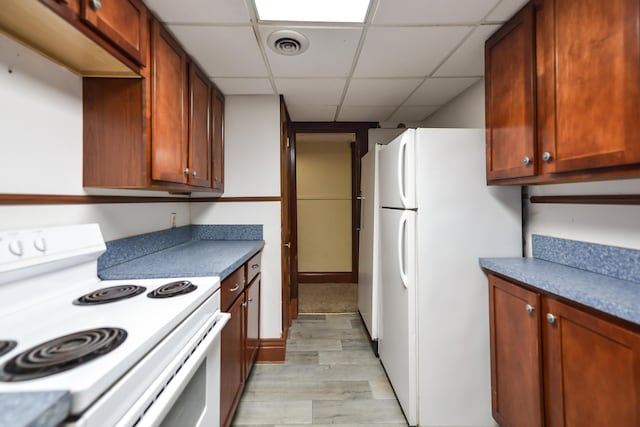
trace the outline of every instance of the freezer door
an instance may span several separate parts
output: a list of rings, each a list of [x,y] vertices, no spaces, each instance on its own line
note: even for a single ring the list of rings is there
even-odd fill
[[[417,425],[418,420],[417,407],[417,385],[416,328],[417,324],[416,307],[415,232],[416,211],[412,211],[382,208],[380,212],[381,239],[380,244],[381,274],[381,319],[378,341],[379,356],[410,425]]]
[[[385,207],[404,209],[413,209],[417,208],[415,186],[416,182],[415,171],[415,141],[416,129],[408,129],[386,146],[382,146],[380,150],[379,157],[380,163],[379,167],[380,199],[380,206]]]

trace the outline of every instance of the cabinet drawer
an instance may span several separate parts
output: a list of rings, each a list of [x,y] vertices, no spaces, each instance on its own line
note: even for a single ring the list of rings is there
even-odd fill
[[[248,261],[246,265],[247,271],[247,283],[251,283],[253,279],[261,270],[261,251]]]
[[[244,291],[245,281],[244,267],[240,267],[222,282],[221,287],[221,303],[222,311],[228,311],[228,309],[238,296]]]

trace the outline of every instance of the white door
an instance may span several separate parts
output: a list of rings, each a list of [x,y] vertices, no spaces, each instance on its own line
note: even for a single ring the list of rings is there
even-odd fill
[[[416,202],[416,194],[415,187],[416,183],[415,172],[415,141],[416,129],[408,129],[387,145],[381,147],[379,155],[379,176],[380,206],[385,207],[404,209],[414,209],[417,207]]]
[[[380,212],[380,226],[381,230],[380,243],[381,275],[380,285],[381,291],[381,320],[378,341],[378,349],[381,360],[407,419],[410,425],[417,425],[417,403],[416,332],[417,321],[416,313],[415,227],[416,211],[382,208]]]

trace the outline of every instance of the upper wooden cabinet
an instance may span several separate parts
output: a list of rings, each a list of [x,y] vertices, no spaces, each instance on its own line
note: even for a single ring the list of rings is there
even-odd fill
[[[640,82],[637,78],[640,72],[640,3],[634,0],[534,0],[526,6],[487,41],[485,47],[486,114],[487,136],[487,181],[491,184],[529,184],[639,176],[640,169]]]
[[[83,76],[140,77],[143,60],[146,54],[148,35],[146,30],[147,10],[139,0],[105,0],[101,2],[96,0],[3,0],[0,16],[0,31],[4,32],[56,62]]]
[[[220,91],[214,86],[212,90],[212,118],[211,120],[213,128],[212,159],[212,189],[222,193],[224,190],[224,116],[225,102],[224,97]]]

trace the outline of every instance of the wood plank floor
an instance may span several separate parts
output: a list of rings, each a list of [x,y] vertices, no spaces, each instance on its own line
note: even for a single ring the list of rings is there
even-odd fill
[[[282,364],[256,364],[247,383],[232,425],[237,426],[285,427],[306,426],[351,426],[406,427],[405,419],[381,365],[371,348],[366,330],[359,316],[355,314],[300,315],[293,323],[288,335],[286,362]]]

